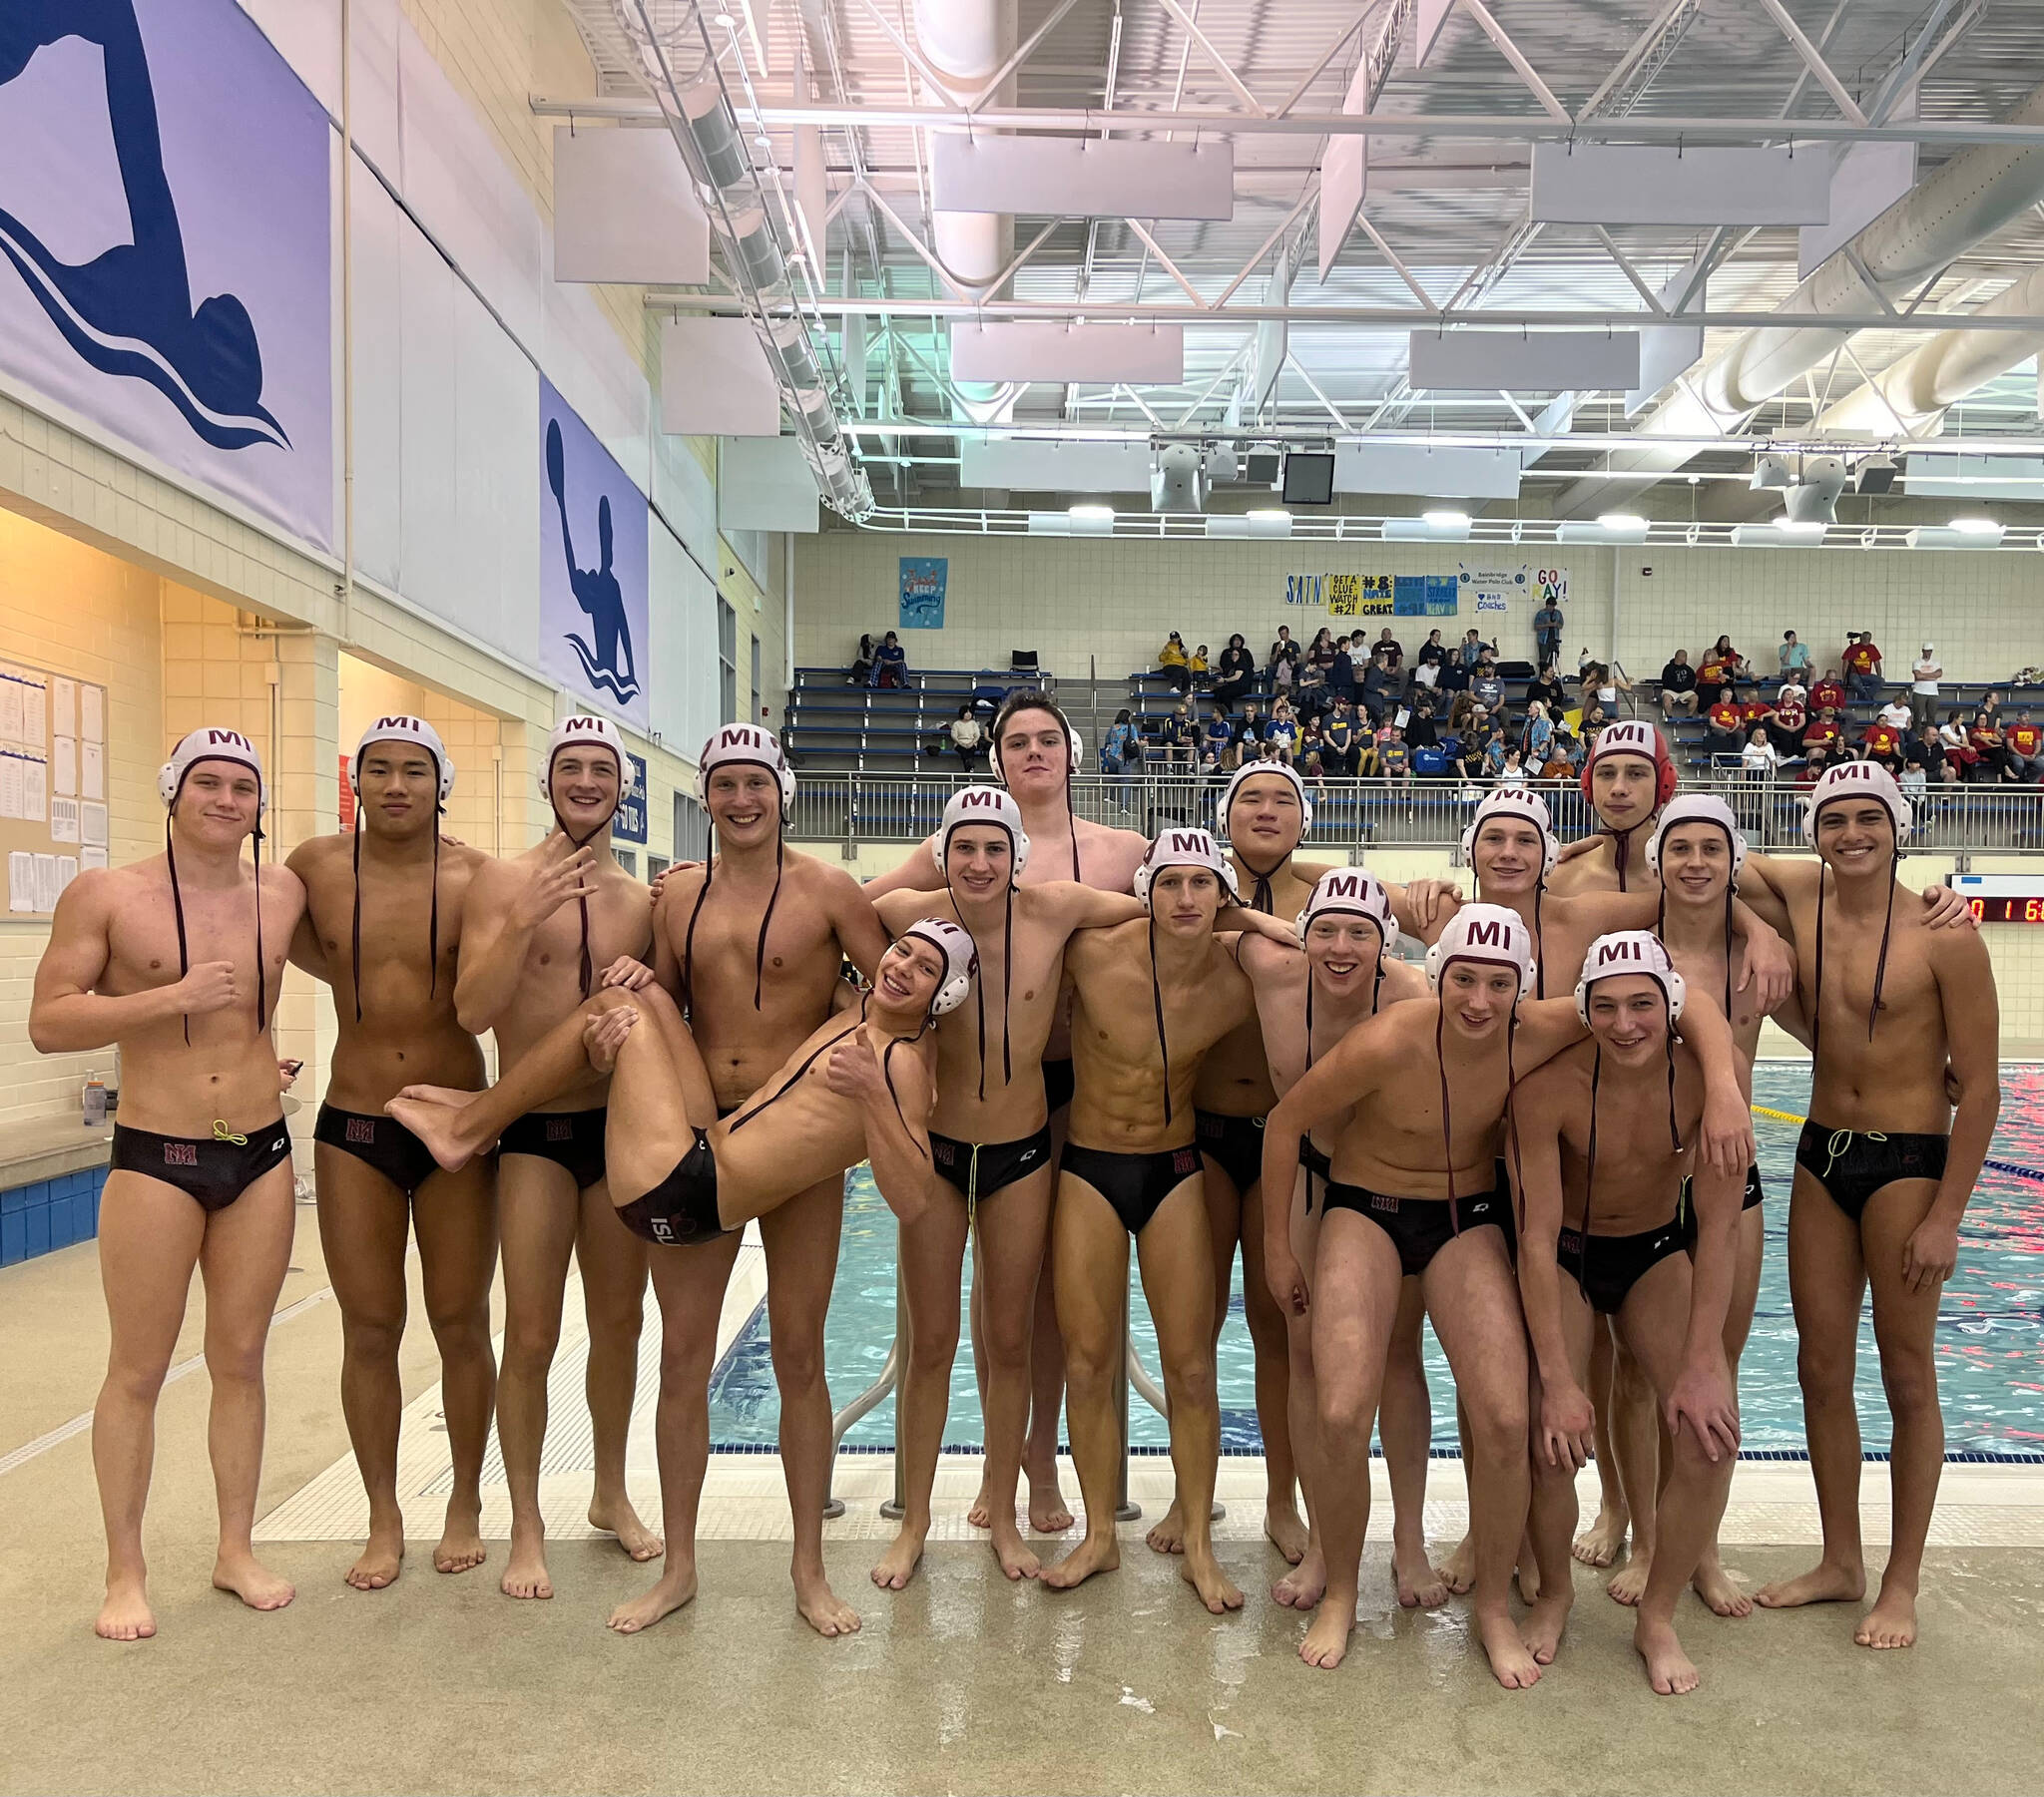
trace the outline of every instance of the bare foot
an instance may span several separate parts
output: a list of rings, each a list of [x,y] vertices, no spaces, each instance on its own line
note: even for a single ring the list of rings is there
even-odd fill
[[[1530,1606],[1538,1602],[1541,1590],[1541,1579],[1537,1562],[1528,1544],[1522,1548],[1516,1571],[1517,1584],[1522,1601]]]
[[[1797,1576],[1770,1583],[1755,1594],[1755,1603],[1767,1608],[1790,1608],[1818,1602],[1855,1601],[1864,1595],[1864,1569],[1842,1567],[1821,1561],[1814,1569]]]
[[[1209,1611],[1217,1615],[1242,1608],[1245,1600],[1243,1592],[1226,1574],[1215,1558],[1211,1546],[1187,1550],[1180,1568],[1180,1576],[1194,1588]]]
[[[1702,1681],[1696,1667],[1683,1650],[1672,1626],[1643,1615],[1636,1621],[1634,1643],[1644,1662],[1651,1685],[1659,1695],[1684,1694],[1695,1690]]]
[[[1074,1519],[1062,1496],[1055,1465],[1048,1475],[1040,1479],[1032,1473],[1029,1477],[1029,1526],[1034,1533],[1058,1534],[1072,1527]]]
[[[1265,1533],[1289,1565],[1296,1566],[1301,1560],[1308,1544],[1308,1530],[1289,1501],[1278,1505],[1267,1505]]]
[[[1582,1564],[1599,1568],[1611,1565],[1626,1540],[1629,1524],[1629,1515],[1625,1509],[1600,1508],[1596,1519],[1590,1528],[1575,1539],[1572,1548],[1573,1557]]]
[[[126,1641],[151,1638],[156,1632],[156,1621],[147,1597],[144,1579],[109,1581],[106,1598],[94,1624],[96,1634],[103,1639]]]
[[[1475,1580],[1475,1550],[1472,1536],[1465,1535],[1438,1570],[1439,1575],[1451,1594],[1463,1594],[1471,1589]]]
[[[879,1588],[897,1590],[904,1589],[911,1579],[922,1557],[927,1526],[916,1528],[904,1523],[893,1541],[869,1573],[872,1581]]]
[[[856,1610],[837,1596],[819,1570],[810,1574],[796,1573],[794,1577],[798,1613],[820,1635],[826,1638],[838,1638],[860,1631],[861,1620]]]
[[[398,1578],[404,1551],[401,1518],[379,1528],[373,1521],[362,1553],[344,1575],[345,1582],[355,1589],[367,1591],[385,1588]]]
[[[1527,1689],[1540,1680],[1541,1669],[1507,1612],[1501,1607],[1496,1613],[1478,1616],[1479,1634],[1492,1671],[1499,1683],[1508,1689]]]
[[[697,1590],[697,1577],[693,1564],[684,1569],[670,1565],[659,1579],[642,1595],[618,1604],[609,1615],[606,1626],[623,1635],[643,1631],[692,1600]]]
[[[1914,1592],[1897,1590],[1892,1591],[1884,1584],[1875,1604],[1862,1619],[1853,1636],[1856,1644],[1875,1649],[1905,1648],[1914,1645],[1917,1627]]]
[[[514,1525],[506,1568],[499,1585],[505,1595],[522,1599],[551,1599],[554,1593],[545,1558],[543,1536],[536,1534],[525,1538]]]
[[[459,1170],[477,1152],[476,1145],[463,1140],[459,1127],[461,1109],[477,1095],[437,1087],[417,1086],[407,1087],[383,1109],[428,1147],[438,1165],[447,1170]]]
[[[1751,1613],[1754,1606],[1753,1600],[1727,1572],[1717,1551],[1714,1547],[1700,1564],[1692,1579],[1692,1588],[1713,1612],[1722,1617],[1743,1617]]]
[[[443,1524],[443,1535],[432,1554],[435,1571],[442,1573],[462,1572],[484,1564],[488,1551],[479,1533],[479,1506],[472,1502],[463,1504],[451,1500]]]
[[[1329,1600],[1322,1600],[1298,1650],[1300,1659],[1308,1665],[1323,1669],[1332,1669],[1341,1663],[1354,1622],[1354,1607]]]
[[[1327,1583],[1324,1554],[1315,1540],[1309,1543],[1306,1553],[1287,1573],[1272,1584],[1272,1597],[1280,1605],[1301,1611],[1311,1609],[1319,1604]]]
[[[1444,1602],[1450,1594],[1450,1586],[1443,1572],[1432,1568],[1423,1540],[1412,1550],[1394,1543],[1392,1562],[1398,1601],[1401,1607],[1433,1608]]]
[[[1041,1571],[1041,1561],[1029,1548],[1013,1524],[1011,1511],[1009,1519],[993,1528],[991,1545],[1004,1575],[1011,1580],[1037,1577]]]
[[[967,1514],[967,1522],[970,1527],[990,1530],[993,1516],[998,1506],[992,1495],[989,1481],[983,1473],[982,1483]],[[1009,1507],[1012,1514],[1013,1504],[1011,1495]]]
[[[1166,1555],[1178,1555],[1184,1552],[1185,1529],[1180,1504],[1175,1498],[1167,1513],[1146,1535],[1146,1542],[1153,1552]]]
[[[248,1551],[223,1552],[217,1560],[212,1578],[215,1587],[235,1594],[249,1607],[263,1611],[280,1609],[292,1601],[296,1591],[292,1583],[267,1570]]]
[[[1040,1581],[1046,1588],[1071,1589],[1096,1573],[1110,1572],[1119,1567],[1119,1548],[1117,1538],[1111,1533],[1097,1536],[1090,1531],[1079,1545],[1061,1560],[1042,1570]]]
[[[1613,1600],[1630,1607],[1636,1607],[1644,1594],[1651,1572],[1652,1560],[1650,1554],[1641,1554],[1636,1547],[1626,1565],[1612,1573],[1605,1583],[1605,1591]]]
[[[1521,1634],[1524,1645],[1539,1665],[1546,1666],[1553,1662],[1559,1647],[1573,1601],[1573,1593],[1569,1592],[1535,1602],[1522,1625]]]
[[[644,1563],[661,1556],[665,1551],[662,1539],[642,1522],[628,1497],[621,1493],[612,1498],[594,1497],[587,1514],[592,1527],[616,1537],[621,1548],[634,1562]]]

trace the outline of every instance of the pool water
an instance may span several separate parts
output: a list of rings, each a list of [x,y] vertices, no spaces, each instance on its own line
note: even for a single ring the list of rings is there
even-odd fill
[[[2044,1065],[2004,1067],[2002,1112],[1990,1159],[1966,1213],[1957,1267],[1940,1309],[1937,1350],[1949,1455],[2044,1456]],[[1797,1125],[1756,1115],[1759,1161],[1767,1189],[1766,1254],[1755,1322],[1739,1376],[1746,1453],[1794,1455],[1805,1449],[1787,1273],[1787,1225]],[[895,1224],[863,1166],[849,1176],[839,1271],[826,1322],[826,1365],[833,1401],[841,1408],[878,1377],[895,1331]],[[711,1395],[711,1439],[725,1449],[771,1447],[776,1438],[776,1406],[764,1305],[716,1370]],[[1253,1349],[1243,1318],[1239,1259],[1234,1292],[1217,1362],[1225,1452],[1261,1452],[1253,1394]],[[1890,1433],[1869,1316],[1862,1317],[1857,1374],[1864,1450],[1884,1453]],[[971,1452],[982,1445],[980,1415],[968,1341],[954,1366],[946,1445]],[[1764,1062],[1756,1069],[1755,1105],[1799,1116],[1805,1112],[1809,1083],[1806,1063]],[[1437,1450],[1456,1448],[1452,1381],[1430,1329],[1424,1338]],[[846,1435],[849,1447],[890,1448],[895,1430],[891,1394]],[[1162,1450],[1169,1442],[1164,1419],[1132,1397],[1131,1445]],[[1132,1278],[1132,1336],[1144,1365],[1158,1365],[1154,1330],[1138,1282]]]

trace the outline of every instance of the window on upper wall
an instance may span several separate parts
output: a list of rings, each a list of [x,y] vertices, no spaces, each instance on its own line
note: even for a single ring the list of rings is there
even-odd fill
[[[720,694],[720,721],[728,723],[737,720],[738,689],[737,676],[737,614],[730,604],[720,597],[718,604],[719,623],[721,687]]]
[[[694,797],[678,790],[673,794],[673,841],[675,861],[704,861],[709,858],[710,830],[707,813]]]
[[[762,642],[755,636],[751,645],[751,673],[752,706],[750,717],[752,721],[759,722],[763,720],[762,684]]]

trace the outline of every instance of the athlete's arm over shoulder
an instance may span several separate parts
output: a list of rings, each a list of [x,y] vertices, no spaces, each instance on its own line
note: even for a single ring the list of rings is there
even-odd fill
[[[932,891],[944,885],[943,873],[935,861],[933,835],[920,842],[896,868],[887,873],[875,876],[862,884],[868,898],[876,899],[884,895],[906,890]]]
[[[842,952],[865,978],[871,978],[890,941],[869,893],[845,871],[812,861],[806,871],[819,881],[826,912]]]
[[[1540,1383],[1541,1409],[1534,1428],[1534,1450],[1554,1466],[1587,1464],[1592,1421],[1591,1407],[1575,1376],[1564,1327],[1557,1245],[1565,1211],[1561,1147],[1567,1104],[1581,1084],[1578,1069],[1559,1057],[1516,1083],[1510,1103],[1511,1125],[1506,1134],[1513,1161],[1513,1183],[1520,1200],[1516,1256],[1519,1288]]]
[[[1949,1081],[1958,1091],[1943,1175],[1930,1210],[1905,1245],[1903,1272],[1912,1289],[1926,1289],[1949,1276],[1955,1266],[1958,1226],[1988,1152],[2000,1106],[1998,995],[1986,945],[1972,932],[1933,930],[1923,936],[1938,987],[1949,1059]]]
[[[330,983],[331,975],[322,944],[313,923],[308,904],[293,930],[288,955],[289,964],[315,979]],[[284,863],[308,888],[320,861],[330,851],[322,846],[338,838],[314,837],[300,843]]]

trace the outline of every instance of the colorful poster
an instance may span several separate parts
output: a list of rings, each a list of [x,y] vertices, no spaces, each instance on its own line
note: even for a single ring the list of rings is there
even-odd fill
[[[1335,617],[1387,617],[1393,615],[1394,595],[1394,578],[1379,574],[1330,574],[1325,577],[1328,612]]]
[[[925,558],[903,557],[899,559],[899,592],[898,629],[941,630],[944,626],[948,568],[948,558]]]
[[[643,845],[648,842],[648,764],[645,758],[626,750],[631,780],[613,821],[612,834],[615,839]]]
[[[541,377],[540,664],[567,687],[576,704],[609,709],[645,728],[649,711],[643,660],[648,642],[649,511],[646,497],[545,377]]]
[[[1522,608],[1536,609],[1550,601],[1566,605],[1569,578],[1566,570],[1541,569],[1529,564],[1500,567],[1461,563],[1457,581],[1464,594],[1473,596],[1473,610],[1479,614],[1507,614]]]
[[[1455,617],[1459,609],[1459,589],[1457,577],[1450,575],[1395,576],[1392,610],[1395,616],[1432,617]]]
[[[1326,576],[1322,574],[1287,574],[1285,578],[1284,602],[1287,606],[1320,609],[1326,604],[1325,589]]]
[[[0,371],[324,550],[333,549],[332,310],[329,231],[331,130],[326,114],[235,0],[9,0],[0,11]]]

